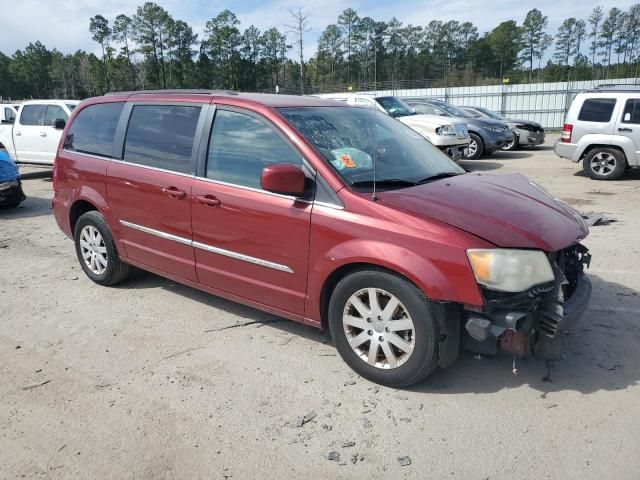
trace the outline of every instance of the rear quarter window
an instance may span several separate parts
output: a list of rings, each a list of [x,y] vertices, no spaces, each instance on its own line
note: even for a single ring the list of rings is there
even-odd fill
[[[594,98],[590,99],[586,99],[581,108],[578,119],[580,121],[608,123],[611,119],[616,102],[616,99],[610,98]]]
[[[111,158],[112,156],[113,142],[116,129],[124,104],[123,102],[115,103],[96,104],[87,107],[78,114],[69,129],[64,145],[64,149]]]

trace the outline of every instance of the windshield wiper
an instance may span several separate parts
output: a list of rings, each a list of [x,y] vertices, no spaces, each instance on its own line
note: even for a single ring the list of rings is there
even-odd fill
[[[380,180],[375,180],[375,185],[378,187],[388,187],[386,186],[395,187],[414,186],[418,184],[418,183],[409,180],[401,179],[378,179]],[[352,186],[357,187],[355,188],[361,187],[359,188],[373,187],[374,181],[372,180],[366,180],[364,181],[357,181],[352,183]]]
[[[425,178],[420,180],[415,183],[417,185],[428,183],[442,179],[460,175],[464,174],[463,173],[457,172],[442,172]]]

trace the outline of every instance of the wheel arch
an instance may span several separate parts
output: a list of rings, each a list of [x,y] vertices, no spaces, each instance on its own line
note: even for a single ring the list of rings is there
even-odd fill
[[[584,160],[593,150],[600,148],[604,148],[609,149],[616,150],[622,153],[626,162],[629,166],[629,159],[627,154],[624,148],[618,145],[610,144],[592,144],[587,146],[584,150],[580,155],[580,160]]]
[[[439,367],[445,367],[453,363],[458,356],[460,350],[461,320],[461,307],[458,303],[434,301],[432,305],[433,312],[440,329],[440,337],[438,341],[438,363]],[[342,279],[355,272],[365,270],[375,270],[396,276],[408,282],[420,290],[426,293],[424,288],[419,285],[406,275],[388,267],[374,263],[364,262],[354,262],[344,264],[332,271],[325,281],[320,295],[321,325],[323,329],[328,329],[328,310],[330,298],[337,285]]]
[[[337,245],[311,266],[308,289],[309,309],[310,318],[317,318],[322,326],[326,326],[329,299],[338,282],[354,271],[369,268],[388,272],[406,280],[424,293],[426,297],[434,301],[483,305],[483,301],[467,259],[450,251],[441,259],[434,261],[402,246],[381,242],[354,240]],[[446,274],[439,265],[446,269],[453,269],[457,281],[453,282],[451,276]]]
[[[84,214],[90,211],[99,211],[99,209],[91,202],[85,199],[77,199],[71,206],[69,210],[69,224],[71,228],[71,232],[73,237],[75,234],[75,226],[79,218]]]

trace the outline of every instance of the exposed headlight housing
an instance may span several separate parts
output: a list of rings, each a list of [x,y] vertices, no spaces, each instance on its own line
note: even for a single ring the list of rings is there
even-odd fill
[[[491,126],[487,126],[486,129],[493,132],[498,133],[504,132],[505,130],[505,128],[501,127]]]
[[[478,283],[490,289],[507,292],[521,292],[526,291],[536,285],[550,282],[554,280],[554,274],[548,259],[544,252],[537,250],[495,249],[468,249],[467,254]]]
[[[456,133],[455,128],[451,125],[446,125],[438,127],[435,129],[437,135],[449,136],[453,136],[457,134]]]

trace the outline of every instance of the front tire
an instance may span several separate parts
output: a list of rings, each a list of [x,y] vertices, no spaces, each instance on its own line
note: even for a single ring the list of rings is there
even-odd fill
[[[104,286],[113,285],[126,279],[130,274],[132,267],[119,259],[115,243],[109,228],[103,216],[98,211],[91,211],[84,214],[77,220],[74,231],[74,239],[78,260],[86,275],[94,282]]]
[[[512,133],[512,140],[505,145],[502,149],[504,151],[513,151],[519,148],[519,137],[516,133]]]
[[[464,157],[469,160],[474,160],[478,158],[483,155],[484,151],[484,143],[481,137],[474,133],[470,133],[470,142],[468,148],[468,152]]]
[[[345,362],[357,373],[368,380],[390,387],[404,387],[421,381],[437,367],[438,357],[439,328],[429,300],[417,287],[400,277],[383,270],[367,269],[354,272],[340,281],[334,290],[329,303],[329,327],[339,353]]]
[[[615,180],[619,178],[625,173],[627,166],[626,158],[623,153],[618,150],[609,148],[595,148],[586,155],[583,161],[583,169],[588,176],[592,179],[599,180]]]

